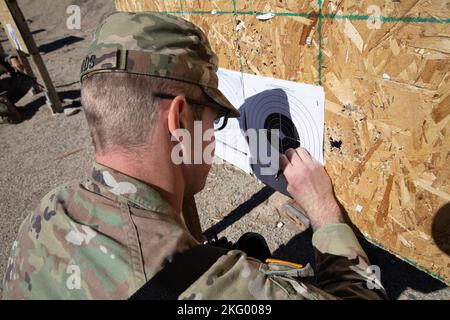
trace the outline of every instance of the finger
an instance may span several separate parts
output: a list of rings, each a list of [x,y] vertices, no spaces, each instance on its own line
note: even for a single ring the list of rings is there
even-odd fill
[[[300,147],[295,150],[298,155],[302,160],[304,162],[307,164],[311,164],[313,161],[313,159],[309,152],[304,148]]]
[[[286,151],[285,156],[290,165],[285,166],[283,172],[283,173],[286,177],[291,175],[294,176],[299,170],[299,168],[303,168],[305,165],[302,160],[294,149],[291,148]]]
[[[280,154],[280,170],[284,171],[285,170],[287,166],[291,166],[292,165],[286,156],[287,155],[282,154],[281,156]]]
[[[300,165],[304,166],[306,164],[302,163],[305,161],[303,159],[297,150],[298,149],[289,149],[290,162],[291,162],[293,166],[300,166]]]
[[[289,161],[293,164],[295,160],[296,156],[297,158],[298,156],[294,149],[290,148],[285,152],[285,154],[286,156]]]
[[[289,184],[297,178],[298,178],[300,173],[304,171],[306,165],[303,162],[296,154],[294,158],[295,162],[290,164],[292,164],[293,165],[289,165],[284,168],[283,173],[288,183]]]

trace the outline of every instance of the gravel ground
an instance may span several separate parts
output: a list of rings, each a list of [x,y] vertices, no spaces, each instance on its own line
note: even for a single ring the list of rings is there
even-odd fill
[[[83,112],[72,116],[52,115],[41,95],[34,96],[28,95],[17,104],[26,120],[18,125],[0,125],[0,160],[2,164],[0,174],[0,278],[3,278],[9,251],[21,221],[35,208],[42,197],[52,189],[64,183],[85,178],[93,160],[93,152]],[[313,262],[310,231],[303,232],[288,219],[280,208],[285,198],[258,183],[255,179],[241,172],[228,164],[218,163],[213,166],[205,190],[196,197],[203,228],[209,236],[215,232],[235,242],[242,234],[249,231],[258,232],[265,236],[272,251],[278,256],[302,263]],[[114,1],[87,0],[83,1],[20,0],[19,3],[26,17],[59,93],[66,105],[79,105],[79,86],[77,82],[80,62],[88,45],[93,29],[102,18],[114,10]],[[362,240],[363,245],[372,263],[380,266],[382,271],[382,281],[391,299],[450,299],[450,289],[440,282],[391,255]],[[71,4],[80,4],[82,12],[82,29],[73,31],[66,28],[66,7]],[[2,35],[3,47],[7,46]]]

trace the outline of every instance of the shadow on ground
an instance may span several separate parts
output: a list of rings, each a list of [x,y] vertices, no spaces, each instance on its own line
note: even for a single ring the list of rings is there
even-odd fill
[[[265,201],[276,191],[267,186],[261,189],[250,198],[228,214],[228,215],[223,218],[223,220],[209,228],[203,233],[205,239],[210,240],[214,239],[215,236],[240,219],[250,212],[252,210]]]
[[[38,112],[40,108],[46,104],[46,100],[44,94],[39,94],[39,97],[26,105],[18,108],[19,112],[22,116],[22,120],[29,120]],[[72,100],[71,107],[77,107],[81,106],[80,100],[80,90],[69,90],[65,91],[58,92],[59,98],[60,96],[61,101],[68,100]]]
[[[445,284],[389,253],[383,250],[363,239],[358,239],[369,258],[371,264],[380,266],[381,272],[381,281],[387,292],[389,299],[397,299],[403,291],[408,288],[424,293],[430,293],[447,287]],[[279,247],[273,254],[277,258],[303,264],[311,263],[314,268],[314,253],[312,245],[312,232],[310,228],[309,230],[295,236],[285,245]]]
[[[81,41],[85,39],[80,37],[74,36],[68,36],[63,38],[62,38],[40,46],[39,45],[38,50],[42,53],[47,53],[58,50],[59,49],[65,46],[73,44]]]

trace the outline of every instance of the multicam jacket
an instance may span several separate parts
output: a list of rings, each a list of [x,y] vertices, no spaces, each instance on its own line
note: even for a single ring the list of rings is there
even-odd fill
[[[21,225],[17,239],[13,245],[3,284],[3,299],[127,299],[157,273],[175,254],[198,244],[186,229],[177,212],[161,198],[157,191],[144,183],[96,163],[95,162],[91,178],[86,182],[61,187],[48,194],[37,209]],[[317,256],[317,286],[304,282],[301,277],[306,271],[294,265],[277,262],[267,264],[248,257],[242,251],[231,251],[222,257],[181,295],[179,299],[291,299],[384,298],[384,290],[368,289],[367,283],[379,284],[372,274],[367,272],[368,260],[351,229],[342,223],[325,227],[313,233],[313,242]]]

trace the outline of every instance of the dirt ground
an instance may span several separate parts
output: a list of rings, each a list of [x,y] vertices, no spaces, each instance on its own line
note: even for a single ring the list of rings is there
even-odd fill
[[[34,96],[29,94],[17,104],[25,121],[17,125],[0,125],[0,233],[1,240],[0,253],[0,278],[3,278],[9,251],[21,222],[37,205],[40,199],[52,189],[66,182],[85,178],[93,160],[93,152],[83,112],[70,116],[51,114],[41,94]],[[204,191],[196,197],[203,228],[209,236],[215,232],[235,242],[243,233],[250,231],[258,232],[265,236],[272,251],[278,256],[302,263],[313,262],[310,231],[303,232],[280,211],[280,197],[251,177],[226,164],[214,164]],[[95,27],[105,16],[114,11],[114,2],[110,0],[57,0],[18,0],[19,4],[26,18],[56,87],[66,106],[80,106],[78,77],[81,60],[85,53]],[[361,240],[372,263],[380,266],[382,271],[382,281],[391,299],[450,299],[450,289],[440,282],[391,255]],[[81,6],[81,30],[69,30],[66,26],[66,7],[72,4]],[[9,46],[5,36],[1,34],[0,39],[5,50]]]

